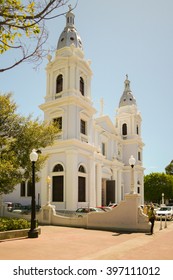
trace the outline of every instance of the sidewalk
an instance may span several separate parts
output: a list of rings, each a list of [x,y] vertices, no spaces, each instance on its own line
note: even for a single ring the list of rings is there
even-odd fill
[[[167,228],[164,228],[165,225],[163,221],[163,229],[160,231],[160,222],[155,222],[154,235],[150,235],[143,233],[130,233],[132,234],[124,233],[120,234],[115,232],[111,232],[94,230],[88,230],[79,228],[75,228],[54,226],[42,226],[41,229],[42,232],[38,239],[30,239],[26,238],[22,239],[2,241],[0,243],[0,260],[77,260],[134,260],[132,259],[141,260],[173,260],[173,221],[167,222]]]

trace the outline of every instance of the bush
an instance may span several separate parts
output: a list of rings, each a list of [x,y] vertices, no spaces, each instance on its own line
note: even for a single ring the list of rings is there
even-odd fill
[[[0,217],[0,231],[7,231],[12,230],[25,229],[30,228],[30,222],[27,221],[27,220],[20,218],[22,219],[16,218],[12,218]]]

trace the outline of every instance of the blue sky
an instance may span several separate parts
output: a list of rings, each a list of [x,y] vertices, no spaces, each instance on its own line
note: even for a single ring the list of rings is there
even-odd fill
[[[173,132],[171,123],[173,118],[173,47],[173,0],[110,0],[104,1],[94,0],[90,1],[86,0],[79,0],[78,5],[75,11],[75,25],[82,39],[86,59],[91,59],[92,63],[91,65],[93,73],[92,86],[92,96],[95,107],[99,111],[100,98],[104,98],[104,114],[108,114],[114,122],[115,112],[124,88],[125,75],[127,74],[131,83],[131,89],[136,99],[138,108],[142,116],[142,137],[145,144],[143,155],[143,164],[146,169],[145,174],[153,172],[165,172],[165,167],[173,158],[172,146]],[[45,59],[37,71],[33,70],[33,64],[25,63],[8,72],[0,73],[0,92],[13,92],[13,97],[18,105],[18,111],[26,116],[31,113],[35,116],[44,117],[38,106],[44,102],[44,98],[46,91],[46,79],[45,67],[47,63],[47,59]],[[63,16],[48,22],[49,37],[48,42],[50,46],[56,48],[57,43],[59,36],[65,25],[65,18]],[[0,64],[7,63],[10,59],[10,55],[4,57],[0,57]],[[73,7],[77,1],[73,0],[71,2]],[[65,7],[61,10],[65,11]]]

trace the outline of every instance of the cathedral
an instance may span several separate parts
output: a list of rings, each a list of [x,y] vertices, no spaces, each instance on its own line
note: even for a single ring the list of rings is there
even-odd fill
[[[129,159],[132,154],[136,161],[133,169],[134,173],[134,192],[140,194],[141,204],[144,204],[144,191],[143,144],[141,136],[141,115],[137,107],[136,101],[132,93],[130,86],[130,82],[127,75],[124,82],[124,90],[121,96],[115,118],[115,122],[112,122],[109,116],[103,114],[102,109],[100,115],[96,118],[96,110],[93,105],[92,99],[91,88],[92,71],[90,66],[91,62],[85,59],[82,41],[76,29],[74,21],[75,15],[70,7],[66,17],[66,25],[59,38],[54,59],[49,55],[46,69],[47,77],[47,83],[45,101],[40,107],[44,114],[44,118],[46,122],[53,122],[58,125],[59,129],[54,145],[46,148],[41,153],[48,155],[48,159],[40,174],[41,180],[36,186],[36,203],[40,205],[46,205],[48,197],[48,190],[50,187],[50,200],[51,204],[56,206],[56,209],[67,210],[75,210],[80,207],[91,207],[107,205],[111,202],[117,204],[124,199],[125,194],[130,193],[131,183],[131,167],[129,163]],[[25,205],[30,203],[30,195],[29,186],[27,182],[16,187],[13,193],[5,196],[4,201],[20,202]]]

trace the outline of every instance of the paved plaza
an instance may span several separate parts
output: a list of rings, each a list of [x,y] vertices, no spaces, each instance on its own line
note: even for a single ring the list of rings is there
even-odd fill
[[[41,226],[41,234],[39,238],[33,239],[24,238],[12,240],[5,240],[0,242],[0,259],[3,260],[76,260],[148,260],[173,260],[173,221],[167,222],[167,228],[165,228],[165,224],[163,221],[162,230],[160,230],[160,223],[158,220],[155,224],[154,233],[153,235],[142,233],[118,233],[114,232],[65,227],[53,226]]]

